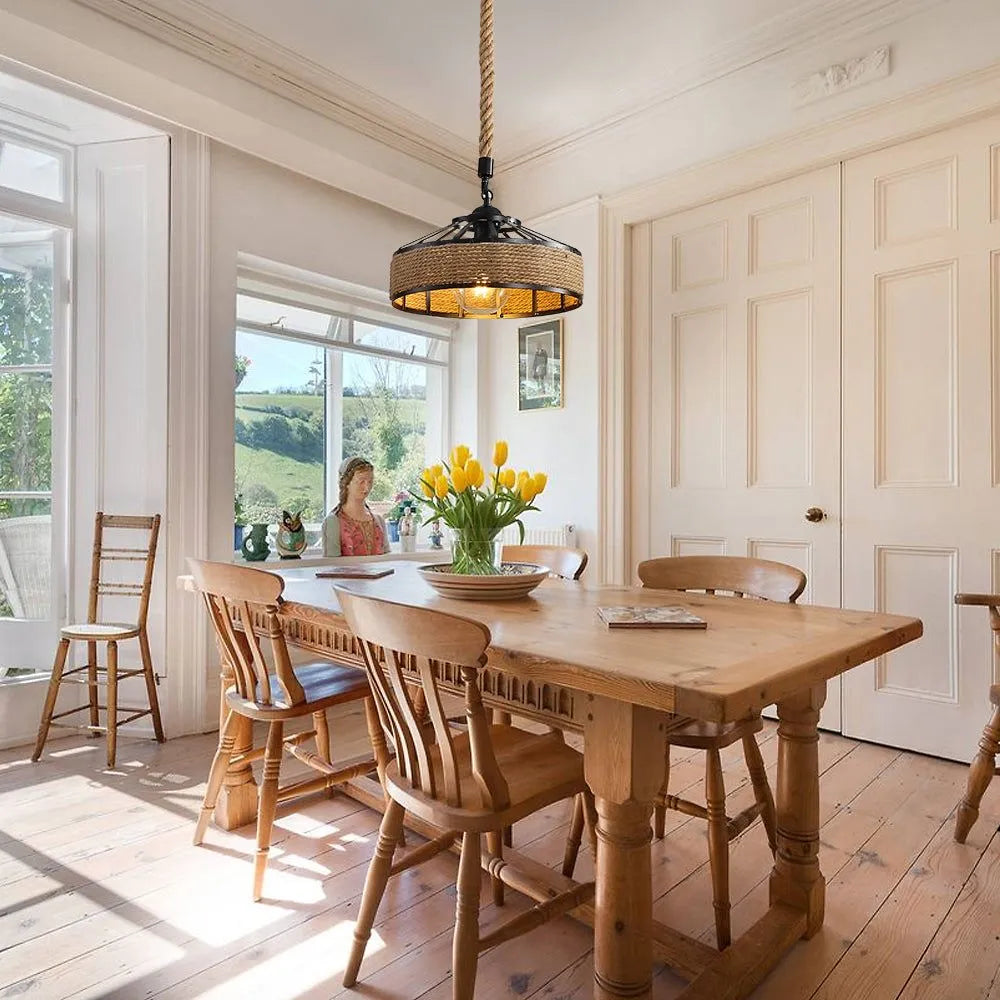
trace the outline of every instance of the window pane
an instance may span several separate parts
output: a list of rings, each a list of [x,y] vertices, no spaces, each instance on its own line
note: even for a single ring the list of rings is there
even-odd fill
[[[354,342],[367,346],[395,352],[400,354],[426,358],[430,356],[432,347],[438,341],[418,334],[381,327],[361,322],[354,322]]]
[[[274,327],[276,329],[287,329],[322,336],[336,338],[340,330],[347,325],[345,321],[324,313],[278,303],[274,303],[245,295],[237,295],[237,319]]]
[[[21,233],[4,232],[4,223],[14,222],[0,215],[0,366],[31,364],[51,364],[52,355],[53,246],[51,242],[24,242]],[[16,238],[21,242],[10,242]]]
[[[30,148],[4,140],[0,140],[0,185],[29,194],[58,201],[63,201],[62,174],[62,159],[54,154]]]
[[[45,620],[50,617],[51,530],[51,500],[13,500],[0,497],[0,547],[7,558],[0,562],[0,618],[15,618]],[[10,672],[19,665],[9,663],[0,655],[0,675]]]
[[[13,374],[0,374],[0,491],[48,491],[51,487],[52,387],[50,373]]]
[[[425,462],[426,402],[427,371],[426,366],[348,352],[343,354],[343,456],[363,455],[375,464],[375,482],[371,496],[372,500],[390,500],[398,491],[416,487]]]
[[[324,476],[326,369],[325,352],[313,346],[237,330],[235,368],[235,426],[236,492],[242,495],[246,523],[263,522],[274,525],[280,518],[280,511],[302,512],[303,521],[316,522],[324,517]]]

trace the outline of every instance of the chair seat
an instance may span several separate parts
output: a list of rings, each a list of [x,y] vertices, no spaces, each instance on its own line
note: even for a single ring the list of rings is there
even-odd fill
[[[241,697],[235,688],[229,690],[225,697],[231,709],[247,717],[264,720],[295,717],[323,710],[336,704],[368,696],[370,692],[367,678],[364,672],[358,669],[324,660],[293,666],[293,672],[303,689],[305,700],[297,705],[290,705],[275,674],[269,675],[271,691],[271,705],[262,705]],[[257,693],[259,698],[263,692],[258,685]]]
[[[90,641],[118,641],[138,636],[140,629],[138,625],[126,623],[110,622],[112,623],[87,623],[71,624],[60,629],[60,634],[62,638]]]
[[[755,716],[735,723],[721,723],[693,720],[675,729],[670,730],[667,735],[667,743],[672,746],[677,746],[695,749],[722,749],[740,740],[745,736],[756,734],[762,730],[763,724],[759,716]]]
[[[482,806],[481,791],[472,774],[469,732],[455,733],[453,741],[460,784],[462,806],[451,806],[443,802],[445,788],[439,746],[431,747],[431,766],[440,799],[435,799],[412,787],[407,779],[401,777],[395,759],[386,768],[386,781],[391,796],[415,816],[448,829],[465,832],[499,831],[549,804],[574,796],[585,789],[582,755],[564,743],[559,733],[534,734],[506,725],[492,725],[489,731],[499,769],[508,781],[510,804],[507,808],[498,810]]]

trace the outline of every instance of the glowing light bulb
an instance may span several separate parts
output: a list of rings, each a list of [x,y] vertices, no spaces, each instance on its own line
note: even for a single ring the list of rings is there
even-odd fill
[[[486,318],[501,318],[508,296],[508,290],[496,288],[485,284],[474,286],[470,288],[454,290],[462,316]]]

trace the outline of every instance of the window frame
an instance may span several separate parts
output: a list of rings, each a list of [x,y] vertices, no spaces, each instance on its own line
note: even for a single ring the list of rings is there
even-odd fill
[[[343,354],[352,353],[425,367],[427,375],[426,402],[440,401],[433,416],[428,409],[428,427],[425,433],[427,453],[444,453],[446,429],[448,425],[451,352],[457,321],[402,318],[386,301],[386,292],[379,292],[316,274],[310,278],[290,273],[290,269],[255,258],[249,265],[242,254],[237,270],[234,333],[234,356],[236,334],[241,331],[323,349],[327,376],[324,419],[324,507],[328,509],[339,492],[338,472],[343,446]],[[278,327],[239,318],[238,296],[321,314],[343,323],[344,336],[321,335],[285,325]],[[356,322],[429,339],[429,354],[418,356],[364,344],[355,339]]]
[[[75,165],[74,148],[5,122],[0,125],[0,144],[6,142],[56,158],[60,163],[60,197],[51,198],[0,184],[0,195],[7,203],[14,214],[26,215],[38,220],[53,223],[62,227],[71,227],[74,213],[74,187]]]
[[[48,373],[52,384],[51,481],[48,490],[3,490],[0,499],[15,500],[48,500],[51,519],[51,553],[50,610],[48,619],[0,618],[0,640],[9,643],[14,655],[29,658],[30,650],[48,648],[53,626],[65,620],[68,596],[69,568],[70,449],[72,414],[71,386],[71,367],[73,362],[70,283],[72,231],[35,216],[25,218],[25,222],[38,223],[37,242],[51,243],[53,252],[52,357],[49,364],[8,365],[0,366],[0,373],[10,374]],[[6,205],[8,189],[0,187],[0,214],[11,216],[24,215],[10,210]],[[25,677],[0,678],[0,685],[14,684],[36,679],[45,674],[38,673]]]

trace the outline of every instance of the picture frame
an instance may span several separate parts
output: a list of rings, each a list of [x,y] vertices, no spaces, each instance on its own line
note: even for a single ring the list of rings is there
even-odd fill
[[[561,408],[564,404],[564,339],[563,320],[561,317],[518,327],[518,411]]]

